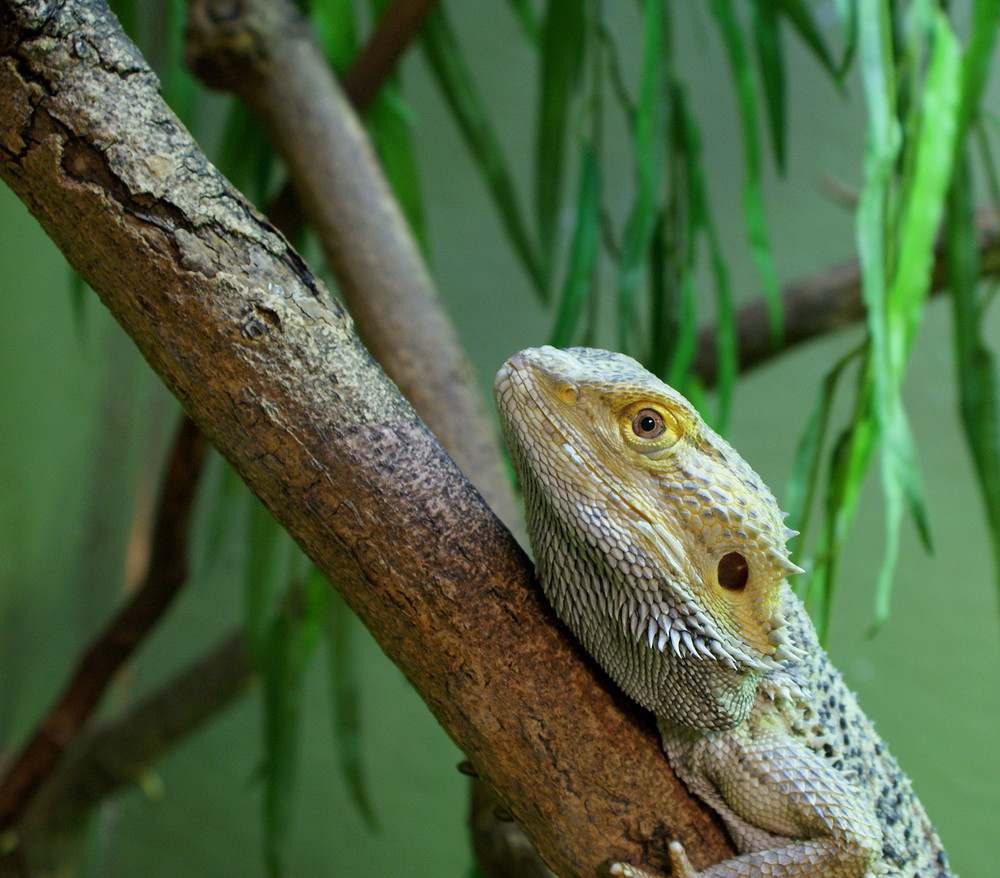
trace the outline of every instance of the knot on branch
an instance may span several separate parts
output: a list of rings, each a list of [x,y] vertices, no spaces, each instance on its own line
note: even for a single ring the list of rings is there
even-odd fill
[[[185,39],[185,62],[191,71],[210,87],[239,93],[248,87],[248,77],[263,75],[273,55],[292,41],[312,39],[308,24],[294,5],[284,2],[264,2],[260,0],[195,0],[190,4]]]

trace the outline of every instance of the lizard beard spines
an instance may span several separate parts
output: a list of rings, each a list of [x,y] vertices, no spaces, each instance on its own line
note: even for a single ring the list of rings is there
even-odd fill
[[[643,578],[640,582],[611,568],[598,576],[605,581],[615,583],[612,590],[616,596],[613,608],[624,632],[647,648],[663,653],[668,650],[680,660],[722,662],[733,671],[759,673],[784,669],[787,662],[801,659],[801,653],[792,646],[783,632],[786,620],[779,612],[774,614],[768,638],[774,649],[770,655],[760,653],[723,634],[703,611],[693,603],[678,602],[676,587]]]

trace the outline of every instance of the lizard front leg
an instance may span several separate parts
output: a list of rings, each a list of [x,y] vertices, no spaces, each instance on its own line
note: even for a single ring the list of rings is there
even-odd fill
[[[800,739],[783,732],[780,724],[758,716],[746,725],[728,732],[704,735],[661,725],[672,764],[691,790],[722,816],[741,854],[700,871],[694,870],[679,842],[670,844],[671,878],[859,878],[880,872],[882,833],[872,804],[861,790]],[[614,864],[611,872],[623,878],[653,878],[648,873],[626,864]]]

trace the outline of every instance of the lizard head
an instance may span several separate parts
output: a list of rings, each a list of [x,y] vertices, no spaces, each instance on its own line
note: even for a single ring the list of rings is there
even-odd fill
[[[721,670],[740,677],[777,669],[796,654],[785,641],[780,604],[784,577],[798,570],[786,556],[784,519],[771,493],[743,459],[703,421],[690,402],[627,356],[591,349],[558,350],[545,347],[521,352],[506,363],[495,380],[495,395],[507,444],[525,493],[528,526],[542,584],[559,615],[633,698],[657,711],[656,675],[677,674],[679,665],[699,663],[702,677]],[[623,643],[630,658],[621,659]]]

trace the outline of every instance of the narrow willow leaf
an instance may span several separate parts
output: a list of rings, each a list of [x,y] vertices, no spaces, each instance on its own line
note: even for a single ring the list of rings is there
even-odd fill
[[[138,10],[142,5],[134,0],[109,0],[109,5],[126,34],[134,41],[138,43]]]
[[[580,170],[574,226],[566,275],[559,301],[557,316],[550,343],[556,347],[565,347],[571,344],[587,299],[587,293],[593,285],[599,244],[601,193],[599,157],[592,143],[584,142],[581,147]]]
[[[852,65],[857,47],[857,32],[858,4],[861,0],[834,0],[834,5],[837,11],[840,26],[841,40],[843,44],[843,52],[838,68],[841,78]]]
[[[263,204],[267,193],[267,185],[276,160],[270,144],[246,105],[241,102],[233,102],[226,124],[217,165],[236,187],[246,194],[258,205]]]
[[[749,244],[768,306],[772,338],[778,343],[783,334],[782,304],[770,244],[763,202],[757,111],[757,87],[738,21],[730,0],[711,0],[711,10],[723,40],[737,94],[745,157],[744,209]]]
[[[448,106],[458,125],[476,165],[488,188],[510,242],[537,294],[544,299],[548,292],[538,256],[527,232],[510,173],[499,142],[493,130],[486,110],[444,11],[439,3],[429,15],[422,30],[421,39],[429,65]]]
[[[310,649],[309,627],[304,624],[290,601],[272,620],[260,654],[260,667],[264,705],[265,754],[263,767],[264,785],[264,856],[270,876],[280,876],[283,872],[283,854],[289,834],[297,777],[303,689],[303,674]]]
[[[956,138],[956,168],[948,198],[946,227],[949,276],[962,424],[978,477],[993,547],[996,589],[1000,595],[1000,409],[1000,387],[995,359],[983,339],[985,304],[978,299],[978,285],[981,269],[975,233],[975,222],[969,158],[961,149],[980,112],[980,103],[995,48],[1000,0],[976,0],[973,8],[972,29],[963,66],[962,98]],[[1000,186],[984,128],[980,125],[976,132],[988,189],[994,205],[1000,204]]]
[[[579,0],[548,0],[542,27],[539,51],[541,55],[538,118],[536,133],[536,209],[544,274],[547,279],[552,271],[564,172],[566,135],[570,106],[581,82],[586,40],[585,4]]]
[[[934,16],[932,54],[919,107],[920,124],[911,165],[913,169],[901,211],[899,254],[893,277],[884,301],[884,311],[869,315],[875,367],[875,406],[881,433],[883,495],[886,501],[886,539],[884,559],[876,592],[876,626],[887,617],[890,590],[897,554],[904,503],[908,505],[926,547],[931,543],[915,451],[903,411],[900,395],[906,364],[930,288],[934,241],[939,228],[952,169],[959,104],[960,53],[956,37],[943,13]],[[879,302],[869,301],[870,310]]]
[[[759,74],[762,82],[772,147],[777,168],[783,173],[786,163],[785,72],[781,35],[776,5],[770,2],[751,3],[752,30]]]
[[[636,192],[622,243],[619,265],[617,292],[617,339],[619,350],[630,349],[631,328],[635,317],[635,302],[642,275],[642,270],[656,224],[664,158],[666,154],[667,134],[666,52],[662,0],[643,0],[643,27],[644,41],[641,66],[639,96],[635,117],[634,143],[636,171]]]
[[[323,632],[327,646],[330,705],[337,760],[352,800],[366,826],[372,830],[378,829],[378,821],[369,795],[367,778],[362,758],[361,685],[357,659],[355,638],[357,623],[352,612],[316,570],[313,575],[330,596],[324,621]]]
[[[959,128],[958,142],[962,144],[972,125],[976,120],[980,110],[980,104],[992,61],[997,37],[997,23],[1000,18],[1000,0],[974,0],[971,33],[966,51],[963,66],[962,101],[958,124]]]
[[[202,489],[208,499],[204,524],[198,530],[198,568],[204,570],[210,569],[222,558],[226,546],[232,542],[234,532],[239,534],[245,525],[253,496],[240,478],[224,459],[213,451],[208,458]]]
[[[848,365],[857,359],[861,349],[857,347],[839,359],[823,378],[815,405],[798,442],[787,489],[785,507],[792,525],[804,535],[808,533],[809,524],[820,473],[823,447],[827,433],[830,413],[839,381]]]
[[[426,228],[418,167],[415,155],[409,112],[398,84],[395,79],[385,84],[367,112],[367,120],[374,144],[387,178],[423,251],[427,252]]]
[[[163,98],[178,116],[188,127],[192,127],[192,114],[197,87],[195,79],[184,63],[184,34],[187,22],[188,3],[183,0],[169,0],[167,8],[167,49],[164,74],[161,78]]]
[[[879,575],[876,583],[872,632],[877,631],[888,619],[893,580],[898,560],[901,526],[906,505],[910,506],[925,546],[930,550],[930,531],[924,508],[923,492],[915,450],[900,399],[897,394],[892,400],[893,406],[891,413],[880,412],[880,437],[882,452],[882,476],[886,538]]]
[[[358,47],[355,6],[354,0],[308,0],[307,6],[314,31],[326,57],[331,66],[339,75],[346,71],[356,55]]]
[[[675,267],[679,262],[674,239],[676,229],[680,224],[675,207],[672,203],[667,210],[663,210],[658,214],[647,257],[650,306],[650,347],[644,363],[652,373],[663,375],[669,363],[669,357],[676,348],[679,331],[677,316],[679,283]]]
[[[802,0],[775,0],[775,9],[786,17],[801,39],[831,76],[839,80],[844,68],[835,61],[823,38],[821,30],[815,19],[812,6]]]
[[[717,309],[717,377],[718,407],[714,426],[723,432],[727,421],[737,374],[738,352],[734,310],[727,266],[708,204],[708,194],[701,149],[701,137],[696,121],[688,106],[683,90],[675,84],[673,138],[681,143],[680,150],[683,156],[688,209],[689,245],[682,282],[682,304],[681,329],[676,354],[670,370],[671,377],[679,382],[688,371],[698,343],[698,330],[694,311],[695,291],[693,281],[698,253],[697,246],[702,240],[707,244]]]
[[[268,632],[273,620],[291,545],[290,540],[260,501],[253,499],[248,520],[246,553],[243,573],[245,600],[245,624],[250,652],[257,664],[262,664],[266,653]]]
[[[841,433],[831,452],[828,481],[824,504],[825,525],[817,547],[815,566],[806,587],[806,601],[821,641],[825,639],[828,628],[836,578],[836,565],[854,515],[864,476],[875,450],[876,427],[870,404],[870,392],[862,382],[862,395],[857,402],[853,423]]]
[[[86,304],[88,297],[89,288],[80,274],[71,268],[68,268],[70,303],[73,317],[74,327],[82,338],[86,323]]]
[[[906,196],[901,225],[898,262],[887,302],[890,318],[900,327],[890,353],[891,365],[896,377],[900,378],[923,312],[923,306],[930,288],[935,239],[939,230],[952,169],[960,101],[961,55],[957,39],[944,14],[935,15],[932,57],[923,88],[920,109],[921,124],[916,145],[913,178]]]
[[[961,156],[950,195],[946,228],[949,271],[949,283],[952,308],[962,424],[975,467],[989,527],[994,556],[996,589],[1000,595],[1000,411],[998,405],[1000,390],[995,359],[983,340],[983,310],[978,298],[980,270],[979,257],[975,235],[971,185],[967,156]]]
[[[540,26],[537,15],[531,0],[508,0],[508,3],[517,19],[522,31],[530,44],[534,46],[538,45],[540,38]]]

